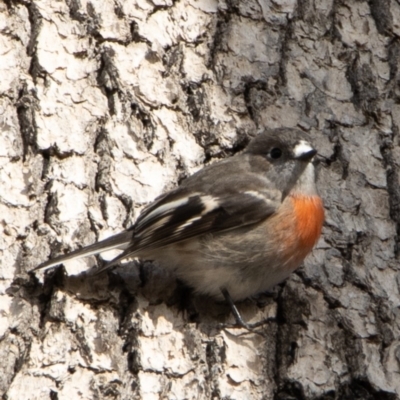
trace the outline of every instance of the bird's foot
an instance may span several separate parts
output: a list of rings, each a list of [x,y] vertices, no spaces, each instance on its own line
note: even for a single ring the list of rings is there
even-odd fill
[[[241,328],[245,329],[250,333],[254,333],[266,337],[265,333],[262,332],[256,329],[271,322],[277,320],[274,318],[267,318],[255,323],[248,323],[244,321],[241,315],[233,301],[229,293],[226,288],[221,288],[221,291],[225,299],[229,305],[232,313],[235,319],[235,325],[231,325],[223,324],[223,329],[230,328]]]

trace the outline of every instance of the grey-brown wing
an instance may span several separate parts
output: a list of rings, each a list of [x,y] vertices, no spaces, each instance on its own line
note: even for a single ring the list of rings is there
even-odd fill
[[[99,273],[115,264],[124,258],[134,256],[144,250],[150,250],[165,246],[208,233],[215,233],[257,223],[272,215],[280,204],[281,199],[280,193],[268,187],[268,182],[256,174],[242,174],[238,177],[230,180],[210,174],[200,185],[184,185],[157,198],[154,202],[144,209],[134,226],[128,230],[97,243],[58,257],[41,264],[34,269],[48,268],[72,259],[83,257],[117,248],[124,249],[123,253],[98,270]]]
[[[257,190],[253,175],[246,187],[246,179],[230,188],[226,191],[220,189],[207,193],[193,192],[184,188],[175,190],[164,196],[144,210],[134,227],[131,228],[132,234],[132,242],[124,252],[102,268],[99,272],[114,265],[124,258],[134,256],[144,250],[150,250],[165,246],[205,234],[220,232],[258,223],[272,215],[280,204],[280,198],[276,192],[272,192],[262,186],[266,182],[258,182],[261,188]]]

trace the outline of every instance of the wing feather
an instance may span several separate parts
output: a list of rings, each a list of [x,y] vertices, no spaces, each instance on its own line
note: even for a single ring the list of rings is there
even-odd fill
[[[203,170],[189,178],[178,188],[159,197],[142,211],[135,225],[128,230],[105,240],[48,261],[40,265],[36,269],[51,267],[71,259],[95,254],[115,248],[125,249],[122,253],[100,269],[99,273],[111,267],[124,258],[137,256],[145,250],[146,254],[153,249],[184,241],[194,237],[206,234],[213,234],[258,223],[272,215],[280,205],[282,200],[280,191],[271,189],[271,184],[264,177],[254,173],[243,171],[232,180],[227,180],[225,175],[217,172],[212,180],[214,170],[218,171],[218,164],[213,170],[213,166],[207,167],[207,171]]]
[[[113,266],[126,257],[134,257],[144,250],[149,251],[205,234],[221,232],[257,223],[271,216],[277,209],[278,203],[262,192],[254,189],[250,191],[233,193],[228,196],[213,197],[207,194],[195,193],[188,197],[177,198],[175,192],[172,199],[173,206],[169,207],[169,196],[162,197],[157,206],[153,206],[140,216],[136,224],[132,229],[132,243],[124,252],[98,270],[98,274]]]

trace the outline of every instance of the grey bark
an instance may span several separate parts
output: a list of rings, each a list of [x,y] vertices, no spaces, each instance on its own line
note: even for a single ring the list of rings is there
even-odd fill
[[[394,0],[347,1],[333,0],[234,0],[38,1],[5,1],[0,4],[0,393],[6,399],[364,399],[400,399],[400,287],[399,264],[400,202],[399,176],[400,76],[400,4]],[[264,337],[222,327],[221,322],[233,322],[227,306],[185,292],[170,275],[150,264],[124,263],[109,275],[92,278],[85,270],[101,260],[92,259],[74,262],[50,273],[28,274],[29,270],[52,255],[90,243],[131,225],[143,206],[201,166],[234,153],[261,127],[297,126],[310,133],[320,154],[318,186],[327,210],[323,236],[303,267],[270,294],[238,305],[248,322],[275,316],[263,329]]]

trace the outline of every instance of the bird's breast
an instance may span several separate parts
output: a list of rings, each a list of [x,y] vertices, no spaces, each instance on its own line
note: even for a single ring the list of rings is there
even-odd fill
[[[320,236],[324,219],[324,210],[322,201],[319,196],[306,196],[294,195],[290,197],[292,203],[296,224],[296,234],[298,238],[298,244],[307,254],[313,248]]]

